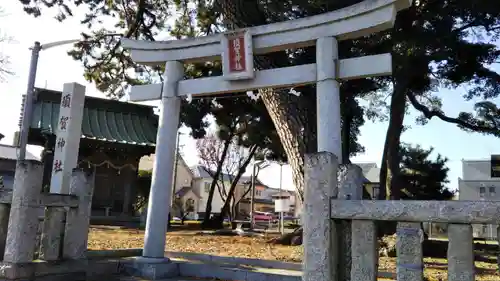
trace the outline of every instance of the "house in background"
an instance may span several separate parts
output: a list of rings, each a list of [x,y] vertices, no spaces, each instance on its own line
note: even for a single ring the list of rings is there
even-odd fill
[[[362,170],[363,175],[365,179],[364,189],[365,187],[365,189],[372,199],[376,199],[378,197],[380,186],[379,180],[380,170],[377,165],[376,163],[359,163],[355,164],[358,165]]]
[[[206,168],[200,165],[198,165],[190,168],[195,176],[193,183],[193,189],[197,191],[200,196],[198,203],[198,214],[200,217],[204,217],[211,185],[212,181],[212,177]],[[220,190],[216,186],[212,201],[212,214],[219,214],[224,204],[226,194],[229,190],[234,176],[223,173],[222,175],[224,186]],[[235,201],[241,203],[244,197],[250,195],[251,178],[247,176],[242,176],[236,185],[234,195]],[[235,211],[239,214],[241,210],[239,206],[237,206]]]
[[[251,206],[251,177],[247,176],[242,176],[236,186],[234,197],[236,202],[238,203],[235,209],[237,218],[245,218],[250,214]],[[196,166],[191,168],[196,177],[193,182],[193,189],[198,191],[200,195],[198,206],[198,213],[202,218],[205,214],[205,210],[212,180],[211,176],[203,166]],[[267,212],[274,212],[274,197],[279,194],[280,190],[278,189],[271,188],[263,184],[257,179],[255,189],[254,208],[256,211]],[[218,214],[223,206],[224,202],[223,198],[221,197],[221,193],[216,187],[212,203],[212,214]],[[295,192],[286,190],[282,190],[281,192],[290,198],[291,211],[289,215],[293,216],[296,201]],[[231,180],[234,176],[223,174],[225,189],[229,190]]]
[[[276,197],[288,197],[290,205],[290,212],[286,215],[290,216],[294,216],[295,208],[296,196],[294,191],[284,190],[275,189],[263,184],[258,180],[257,180],[255,189],[254,208],[255,211],[264,212],[274,213],[275,208],[275,204],[274,202]],[[240,210],[244,210],[244,214],[250,214],[251,206],[251,193],[248,193],[245,197],[241,202]]]
[[[0,176],[2,179],[3,188],[8,189],[12,189],[13,187],[17,158],[18,148],[14,146],[10,145],[0,144]],[[31,153],[27,151],[26,154],[26,159],[28,160],[41,161],[41,158],[36,156]]]
[[[379,179],[380,170],[376,163],[354,163],[352,164],[357,165],[362,169],[362,173],[364,177],[364,187],[366,191],[372,199],[376,199],[379,193],[380,186]],[[294,195],[295,201],[295,216],[300,218],[302,211],[302,202],[298,199],[296,195]]]
[[[491,178],[491,163],[489,159],[487,160],[462,160],[462,178],[458,178],[459,200],[475,201],[479,200],[492,201],[500,201],[500,178]],[[497,236],[496,225],[488,225],[484,224],[482,225],[473,225],[473,236],[479,238],[492,239],[496,239]]]
[[[189,212],[187,219],[204,218],[210,189],[212,181],[212,177],[205,167],[200,165],[189,167],[181,156],[178,156],[174,177],[175,184],[173,188],[175,191],[172,199],[172,203],[177,200],[172,206],[173,216],[179,216],[183,213]],[[229,190],[233,176],[227,174],[223,174],[224,186],[220,191],[216,186],[212,201],[212,215],[219,214],[225,201],[225,193]],[[234,197],[237,202],[241,202],[245,192],[248,196],[251,181],[250,177],[242,176],[236,186]],[[139,170],[152,170],[155,159],[155,155],[151,155],[142,158],[139,165]],[[237,210],[239,213],[240,209],[238,206]]]
[[[200,165],[189,167],[181,156],[178,156],[174,178],[175,183],[174,188],[175,191],[171,201],[178,200],[173,206],[173,216],[179,216],[187,210],[190,214],[186,217],[192,219],[205,217],[205,213],[210,189],[212,181],[212,177],[206,168]],[[302,205],[297,196],[296,192],[285,189],[281,190],[267,186],[257,179],[255,190],[254,207],[255,211],[274,213],[275,203],[275,198],[285,196],[289,198],[290,208],[290,212],[285,215],[296,217],[300,216]],[[251,177],[246,176],[242,176],[236,186],[234,197],[238,204],[233,210],[239,218],[244,218],[250,214],[251,206]],[[361,167],[365,180],[365,188],[372,198],[377,198],[379,187],[379,176],[380,170],[375,163],[363,163],[357,164]],[[223,174],[224,184],[224,188],[220,190],[216,187],[212,201],[212,215],[219,214],[225,202],[225,193],[229,190],[233,176],[227,174]],[[140,170],[152,170],[155,157],[153,154],[142,158],[139,165]]]
[[[179,217],[186,212],[198,213],[200,211],[198,203],[201,197],[198,191],[193,184],[196,177],[191,169],[185,162],[181,156],[177,157],[174,178],[175,183],[173,188],[174,194],[171,201],[177,204],[173,204],[172,212],[174,217]],[[152,154],[147,156],[142,157],[139,163],[139,170],[153,171],[155,156],[156,155]]]
[[[199,219],[204,218],[210,189],[212,181],[212,177],[206,168],[200,165],[189,167],[181,156],[178,156],[174,178],[175,183],[174,188],[174,194],[172,200],[172,215],[179,217],[183,214],[190,213],[185,216],[189,219]],[[242,176],[236,186],[234,197],[237,203],[234,209],[238,218],[244,218],[250,214],[251,204],[251,177],[247,176]],[[256,211],[269,212],[274,212],[274,197],[279,193],[279,189],[271,188],[263,184],[257,178],[256,182],[254,206]],[[227,174],[223,174],[224,184],[224,188],[220,190],[216,186],[212,201],[212,215],[219,214],[225,202],[225,192],[229,191],[233,176]],[[139,164],[139,169],[152,171],[155,158],[153,154],[142,158]],[[292,216],[295,209],[296,199],[295,192],[284,190],[281,192],[290,197],[291,214]]]

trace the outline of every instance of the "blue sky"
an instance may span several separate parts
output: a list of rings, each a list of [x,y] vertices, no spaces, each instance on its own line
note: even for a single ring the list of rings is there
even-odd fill
[[[55,11],[45,10],[44,15],[37,19],[27,15],[23,11],[19,1],[3,1],[1,5],[7,14],[0,18],[0,32],[12,36],[12,42],[0,46],[0,51],[10,56],[11,69],[16,73],[4,83],[0,83],[0,132],[7,136],[1,143],[12,143],[13,134],[16,130],[20,111],[21,95],[26,91],[27,75],[30,57],[29,47],[37,40],[43,44],[55,41],[79,38],[79,33],[85,30],[78,22],[78,12],[76,18],[71,18],[62,24],[54,19]],[[425,127],[414,124],[415,111],[412,110],[404,123],[412,127],[402,135],[402,141],[427,147],[433,146],[436,152],[448,158],[450,187],[457,188],[457,178],[461,176],[461,159],[489,159],[491,154],[500,154],[500,140],[476,134],[470,134],[462,131],[455,126],[438,120],[431,120]],[[41,52],[38,68],[36,86],[58,90],[62,90],[63,83],[72,82],[77,82],[87,86],[87,95],[102,96],[94,87],[86,82],[83,77],[83,70],[80,63],[71,59],[66,53],[72,46],[63,46]],[[366,152],[353,158],[353,162],[373,162],[380,163],[387,126],[386,122],[373,123],[368,120],[361,130],[360,142],[365,146]],[[439,94],[443,97],[444,111],[451,116],[455,116],[461,111],[472,110],[473,102],[465,102],[461,97],[466,89],[460,88],[456,90],[440,90]],[[197,156],[191,151],[195,151],[194,142],[188,135],[189,131],[183,128],[184,135],[180,138],[186,160],[191,165],[198,163]],[[266,183],[274,187],[279,187],[279,177],[274,176],[279,172],[279,165],[273,165],[261,172],[261,179]],[[292,184],[290,167],[283,166],[283,188],[292,189]],[[30,148],[30,150],[36,152],[38,148]],[[496,71],[500,71],[500,67],[496,67]]]

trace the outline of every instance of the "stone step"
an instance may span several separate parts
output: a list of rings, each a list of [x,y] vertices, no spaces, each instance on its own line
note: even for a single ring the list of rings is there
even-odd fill
[[[215,279],[211,278],[199,278],[181,277],[177,277],[173,278],[156,280],[154,281],[212,281]],[[125,277],[121,276],[123,277],[116,277],[119,279],[107,279],[101,281],[150,281],[152,280],[135,277]],[[218,281],[234,281],[232,280],[222,280],[218,279]]]
[[[211,281],[215,280],[226,281],[260,281],[264,280],[269,281],[301,281],[301,272],[288,270],[251,267],[240,265],[219,264],[194,262],[178,262],[180,276],[166,279],[156,280],[157,281]],[[85,280],[88,281],[153,281],[148,279],[124,275],[117,275],[111,276],[97,276],[91,280]]]
[[[89,280],[85,280],[88,281],[151,281],[153,280],[138,277],[122,276],[118,276],[114,275],[116,276],[104,276],[93,278]],[[212,279],[205,279],[195,278],[197,279],[186,277],[177,277],[173,278],[156,280],[154,281],[192,281],[194,280],[203,281],[214,280]]]

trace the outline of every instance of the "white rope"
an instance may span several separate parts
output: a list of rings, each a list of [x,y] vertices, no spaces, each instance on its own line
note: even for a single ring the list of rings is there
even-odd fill
[[[137,170],[137,167],[135,165],[131,164],[127,164],[120,166],[115,165],[111,162],[107,160],[104,160],[103,162],[96,164],[91,162],[91,161],[84,159],[85,160],[81,160],[78,164],[79,165],[83,163],[87,163],[89,166],[90,167],[99,167],[105,165],[106,163],[108,167],[111,167],[117,170],[121,170],[128,167],[135,171]]]

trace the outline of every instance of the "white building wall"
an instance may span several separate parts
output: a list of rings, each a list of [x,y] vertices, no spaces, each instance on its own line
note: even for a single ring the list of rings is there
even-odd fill
[[[211,180],[207,179],[200,179],[197,183],[201,198],[199,204],[199,209],[201,213],[205,212],[206,207],[209,195],[209,189],[211,184]],[[224,203],[221,197],[217,187],[216,187],[213,195],[212,204],[212,212],[215,213],[221,212],[220,211]]]
[[[204,213],[206,208],[209,194],[210,187],[211,183],[212,183],[210,179],[197,179],[194,183],[201,197],[198,204],[198,209],[200,213]],[[212,201],[212,213],[219,213],[221,210],[225,202],[222,198],[219,191],[218,187],[215,187],[215,189]],[[237,184],[234,196],[239,200],[243,194],[245,189],[245,185]],[[225,187],[227,193],[230,188],[230,182],[225,182]]]
[[[491,178],[491,169],[490,160],[462,160],[462,171],[463,177],[458,179],[459,183],[459,200],[476,201],[482,200],[493,201],[500,201],[500,178]],[[496,239],[497,235],[496,229],[497,225],[473,225],[473,233],[475,238]]]
[[[489,160],[462,160],[462,178],[465,180],[493,180],[490,176],[490,172],[491,166]]]

